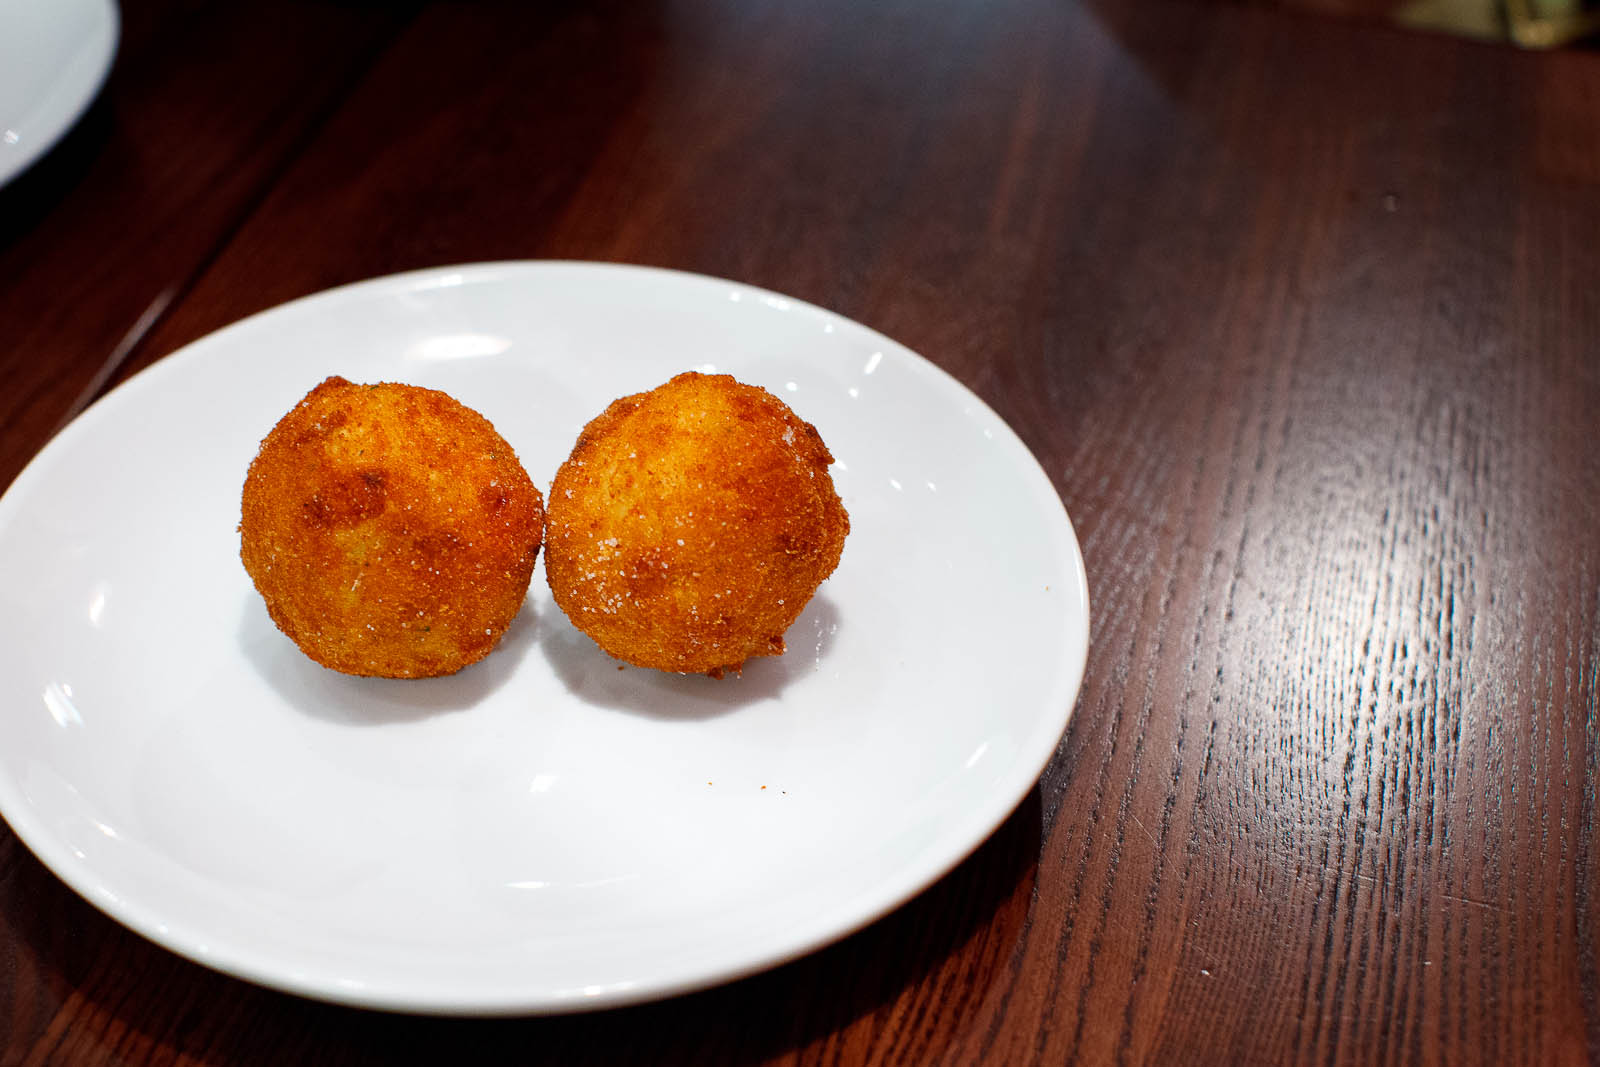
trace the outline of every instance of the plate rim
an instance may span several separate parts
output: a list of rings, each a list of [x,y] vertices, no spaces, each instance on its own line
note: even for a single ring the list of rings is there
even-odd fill
[[[0,817],[29,851],[69,889],[122,926],[165,949],[219,973],[319,1001],[384,1011],[443,1016],[532,1016],[565,1014],[647,1003],[714,987],[775,968],[845,939],[909,903],[955,870],[992,837],[1035,787],[1065,739],[1078,704],[1086,669],[1092,615],[1086,571],[1078,535],[1058,491],[1033,452],[985,400],[937,363],[863,323],[804,300],[744,282],[680,269],[594,260],[530,259],[464,263],[396,272],[329,287],[264,308],[198,337],[136,372],[92,403],[40,449],[0,497],[0,537],[4,534],[52,463],[98,422],[196,361],[206,359],[234,333],[254,327],[262,319],[370,295],[384,297],[441,276],[459,275],[461,286],[505,280],[514,274],[558,270],[662,276],[690,284],[730,286],[745,293],[782,300],[789,306],[863,332],[907,358],[907,366],[975,405],[1027,461],[1026,477],[1038,502],[1053,503],[1074,597],[1082,605],[1049,695],[1039,706],[1053,708],[1021,742],[1038,740],[1038,748],[1020,746],[1004,789],[992,790],[990,803],[974,810],[939,839],[964,842],[931,864],[902,864],[897,877],[881,880],[825,913],[848,912],[848,918],[811,919],[738,962],[709,967],[668,980],[586,996],[537,993],[526,987],[505,988],[496,996],[419,995],[368,987],[356,991],[259,963],[248,951],[217,951],[201,939],[186,937],[187,923],[165,923],[124,901],[67,856],[68,847],[33,819],[21,785],[0,773]]]
[[[40,136],[33,137],[27,145],[0,155],[0,188],[21,177],[60,143],[86,114],[109,80],[121,42],[121,12],[115,0],[91,0],[98,19],[93,32],[104,35],[104,42],[94,59],[92,75],[69,86],[70,103],[62,107]]]

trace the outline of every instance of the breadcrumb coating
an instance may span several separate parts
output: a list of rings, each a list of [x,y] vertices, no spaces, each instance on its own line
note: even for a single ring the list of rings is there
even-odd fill
[[[447,675],[483,658],[496,646],[523,603],[542,538],[543,500],[511,449],[484,417],[441,392],[398,383],[357,385],[335,375],[316,387],[270,431],[249,469],[242,494],[241,557],[273,620],[312,660],[338,671],[356,675],[409,678]]]
[[[586,426],[551,487],[545,549],[547,578],[558,606],[607,653],[635,666],[719,676],[753,657],[784,653],[783,635],[839,561],[850,522],[827,469],[833,460],[816,429],[769,392],[726,376],[688,372],[649,392],[618,399]]]

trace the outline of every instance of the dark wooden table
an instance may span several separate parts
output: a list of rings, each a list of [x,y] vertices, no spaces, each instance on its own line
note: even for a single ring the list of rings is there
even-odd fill
[[[1600,246],[1600,53],[1534,54],[1287,10],[1167,0],[548,4],[125,0],[122,47],[105,92],[65,143],[0,195],[0,488],[76,411],[144,366],[235,318],[328,286],[409,268],[488,259],[571,257],[663,265],[740,279],[827,306],[892,335],[951,371],[1008,419],[1054,479],[1084,544],[1094,612],[1088,673],[1074,718],[1039,786],[973,858],[897,913],[813,956],[723,988],[642,1007],[569,1018],[484,1021],[412,1018],[323,1006],[217,975],[129,934],[61,885],[0,824],[0,1063],[639,1062],[666,1063],[1575,1063],[1600,1061]]]

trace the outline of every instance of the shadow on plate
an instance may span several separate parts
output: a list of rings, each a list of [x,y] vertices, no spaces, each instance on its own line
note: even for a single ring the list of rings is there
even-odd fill
[[[569,693],[588,704],[670,721],[705,720],[778,697],[793,680],[817,671],[835,643],[840,620],[837,607],[824,591],[817,593],[785,636],[788,651],[782,657],[761,657],[748,662],[741,673],[713,679],[703,675],[681,675],[625,665],[605,654],[594,642],[559,615],[541,630],[539,644],[553,671]]]
[[[498,690],[511,676],[538,636],[539,620],[526,606],[513,621],[498,647],[487,658],[451,676],[422,679],[388,679],[350,676],[325,668],[308,658],[273,624],[261,600],[253,594],[246,599],[239,626],[238,641],[245,658],[262,678],[286,703],[309,716],[344,725],[372,726],[421,720],[434,715],[472,708]]]

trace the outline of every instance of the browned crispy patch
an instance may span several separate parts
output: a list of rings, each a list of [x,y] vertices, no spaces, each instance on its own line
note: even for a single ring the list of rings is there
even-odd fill
[[[443,393],[402,384],[357,385],[332,376],[310,392],[268,434],[245,479],[240,527],[242,560],[276,624],[314,661],[347,674],[421,678],[452,673],[490,653],[520,608],[541,542],[544,501],[509,447],[485,418]]]
[[[585,427],[551,487],[546,542],[546,573],[558,606],[608,653],[634,665],[719,677],[753,657],[783,654],[783,635],[839,561],[850,522],[828,473],[831,456],[817,431],[770,393],[727,377],[685,373],[652,391],[618,399]]]

